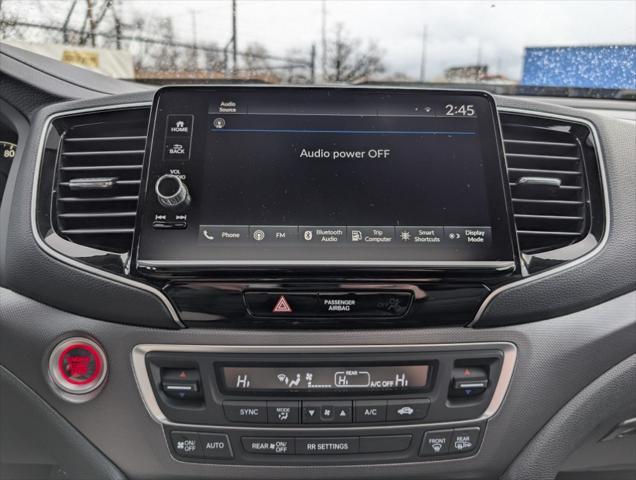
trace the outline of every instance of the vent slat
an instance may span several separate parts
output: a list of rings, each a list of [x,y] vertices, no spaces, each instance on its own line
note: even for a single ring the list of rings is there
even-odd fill
[[[70,126],[65,133],[62,141],[55,194],[55,208],[56,230],[69,241],[105,251],[122,253],[130,250],[135,223],[148,121],[149,110],[145,108],[95,113],[68,118]],[[92,188],[88,180],[111,179],[108,187]],[[87,188],[76,188],[78,184],[88,183]]]
[[[517,230],[517,234],[522,235],[548,236],[553,236],[574,237],[578,237],[580,234],[580,232],[556,231],[537,231],[521,230]]]
[[[111,197],[59,197],[57,201],[64,202],[98,202],[137,201],[139,196],[113,196]]]
[[[80,157],[103,156],[112,156],[135,155],[144,155],[144,150],[103,150],[101,151],[84,151],[64,152],[61,154],[65,157]]]
[[[503,114],[501,118],[508,174],[513,206],[513,210],[520,246],[524,253],[534,253],[557,249],[581,240],[589,227],[589,213],[586,207],[586,186],[581,143],[575,135],[571,124],[515,114]],[[537,180],[530,183],[529,179]]]
[[[117,185],[140,185],[142,181],[138,180],[118,180],[114,182]],[[70,182],[59,182],[58,185],[67,187],[70,186]]]
[[[541,219],[550,220],[578,220],[576,221],[584,220],[584,216],[575,216],[553,215],[543,215],[521,214],[514,214],[515,219],[516,218]]]
[[[584,205],[583,201],[558,200],[538,199],[516,198],[512,198],[513,203],[523,203],[542,204],[565,205]]]
[[[549,155],[530,154],[518,153],[506,153],[506,157],[515,158],[526,158],[530,159],[534,158],[550,160],[565,161],[581,161],[580,157],[576,156]]]
[[[125,141],[146,141],[146,135],[140,135],[138,136],[123,136],[101,137],[97,136],[93,137],[83,137],[71,138],[67,137],[63,140],[66,142],[79,143],[84,143],[107,142],[116,141],[120,142]]]
[[[560,142],[540,141],[532,140],[508,139],[504,139],[504,144],[511,144],[530,145],[539,146],[562,147],[575,147],[579,146],[576,143]]]
[[[557,187],[553,187],[554,189],[569,190],[582,190],[583,188],[582,186],[570,185],[561,185]],[[522,186],[518,184],[513,182],[508,183],[511,187],[515,187],[520,186]]]
[[[508,168],[508,172],[523,173],[534,173],[532,174],[539,173],[544,174],[565,175],[580,175],[583,173],[579,171],[552,170],[544,169],[522,168]]]
[[[62,229],[61,232],[68,235],[83,235],[106,234],[123,234],[121,233],[131,234],[134,232],[134,228],[99,228],[91,229],[87,228],[85,229]]]
[[[135,210],[131,212],[108,212],[86,213],[64,213],[58,214],[58,218],[99,218],[122,217],[134,217],[136,214]]]
[[[84,171],[107,170],[142,170],[142,165],[129,165],[90,165],[74,166],[70,166],[60,167],[60,171]]]

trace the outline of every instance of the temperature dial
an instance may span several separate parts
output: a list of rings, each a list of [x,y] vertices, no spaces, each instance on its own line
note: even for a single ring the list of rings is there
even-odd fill
[[[160,177],[155,184],[155,190],[159,203],[163,206],[169,208],[175,208],[183,206],[187,206],[190,202],[190,196],[187,187],[184,183],[177,175],[167,174]]]

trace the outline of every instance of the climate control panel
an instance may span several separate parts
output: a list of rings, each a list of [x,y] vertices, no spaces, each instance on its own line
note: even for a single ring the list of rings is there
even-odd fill
[[[140,391],[150,414],[164,425],[168,447],[175,459],[199,462],[269,463],[282,456],[288,463],[305,463],[316,457],[322,463],[357,463],[421,461],[474,455],[484,437],[487,421],[500,407],[509,384],[516,356],[516,348],[510,343],[485,343],[480,344],[319,347],[273,347],[138,345],[133,352],[133,365]]]

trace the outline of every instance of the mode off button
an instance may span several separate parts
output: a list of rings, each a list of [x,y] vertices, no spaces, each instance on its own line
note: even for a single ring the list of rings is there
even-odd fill
[[[336,437],[332,438],[296,438],[296,453],[303,455],[324,455],[353,454],[359,452],[359,437]]]

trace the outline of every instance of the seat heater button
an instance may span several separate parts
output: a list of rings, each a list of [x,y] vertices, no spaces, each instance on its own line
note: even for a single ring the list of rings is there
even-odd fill
[[[360,437],[360,453],[372,453],[393,452],[402,451],[408,449],[411,443],[412,435],[394,435],[390,436],[366,436]]]
[[[303,455],[327,455],[350,454],[358,453],[359,449],[359,437],[330,437],[328,438],[296,438],[296,453]]]
[[[265,401],[248,401],[244,402],[240,401],[225,401],[223,404],[224,411],[227,419],[233,422],[252,423],[267,423],[267,409]]]
[[[450,441],[453,431],[451,430],[438,430],[426,432],[422,443],[420,455],[423,456],[433,456],[442,455],[448,453]]]
[[[476,447],[480,432],[480,427],[471,427],[469,428],[462,428],[453,430],[453,433],[451,437],[449,452],[452,453],[462,453],[472,451]]]
[[[430,399],[405,399],[403,400],[388,400],[387,417],[387,421],[411,421],[424,418],[426,417],[430,404]]]
[[[242,443],[245,451],[251,453],[256,453],[280,455],[293,454],[295,453],[295,443],[293,438],[267,437],[242,437]]]
[[[207,458],[224,459],[231,459],[233,456],[228,436],[224,434],[206,434],[200,433],[199,438],[203,456]]]
[[[190,432],[181,432],[175,431],[171,433],[171,440],[173,448],[177,454],[177,455],[185,457],[202,457],[201,441],[198,433]]]

